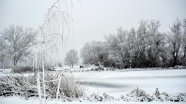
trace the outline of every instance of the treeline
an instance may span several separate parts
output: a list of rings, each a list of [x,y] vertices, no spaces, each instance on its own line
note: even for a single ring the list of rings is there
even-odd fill
[[[105,41],[94,41],[85,43],[82,49],[81,50],[81,56],[83,59],[83,63],[85,64],[89,64],[102,65],[106,67],[110,67],[127,68],[131,67],[134,68],[139,67],[137,68],[144,67],[171,67],[177,65],[182,65],[186,66],[186,19],[180,20],[181,19],[176,19],[170,26],[170,28],[168,32],[162,32],[159,30],[160,26],[160,22],[158,21],[153,20],[149,21],[145,20],[140,20],[138,28],[131,28],[130,30],[126,30],[122,28],[118,29],[116,34],[109,34],[105,36]]]

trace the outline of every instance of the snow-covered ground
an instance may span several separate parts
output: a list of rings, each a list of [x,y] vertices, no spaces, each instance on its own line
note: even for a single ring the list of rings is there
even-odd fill
[[[85,86],[85,89],[88,94],[90,94],[94,93],[99,95],[103,95],[103,93],[106,93],[117,98],[118,98],[122,95],[124,95],[130,93],[133,89],[138,87],[143,90],[147,93],[151,95],[155,93],[155,89],[158,88],[160,92],[160,93],[165,92],[166,92],[172,95],[180,93],[186,93],[186,70],[184,69],[178,69],[174,70],[163,70],[133,71],[123,71],[125,70],[117,71],[104,71],[98,72],[94,71],[86,72],[73,72],[74,77],[76,81],[78,81],[83,85]],[[29,98],[29,100],[25,100],[25,98],[22,98],[14,96],[12,97],[0,97],[0,104],[10,104],[14,103],[31,104],[39,104],[39,102],[38,98]],[[111,104],[115,103],[120,104],[125,103],[122,101],[106,101],[105,104]],[[69,103],[84,104],[88,102],[83,102],[73,101],[75,102],[67,102]],[[49,100],[48,99],[47,104],[54,104],[56,100]],[[171,104],[171,102],[162,102],[165,104]],[[180,102],[180,104],[184,104],[186,102]],[[57,104],[58,104],[62,103],[59,100]],[[132,104],[134,104],[137,102],[132,102]],[[151,102],[155,104],[158,102]],[[95,102],[98,104],[101,102]]]
[[[40,104],[38,98],[32,98],[28,100],[24,99],[25,98],[16,97],[12,96],[14,97],[0,97],[0,104]],[[132,104],[149,104],[149,102],[128,102],[118,101],[114,101],[98,102],[77,102],[79,101],[71,102],[65,102],[57,101],[57,102],[54,100],[49,100],[48,99],[47,104],[64,104],[62,103],[69,104],[85,104],[89,103],[94,104],[94,103],[99,104],[125,104],[123,103]],[[166,104],[175,104],[174,102],[150,102],[150,104],[163,104],[161,103]],[[185,104],[185,102],[177,102],[176,104]]]
[[[0,69],[0,74],[6,74],[10,73],[12,69]]]
[[[113,71],[93,72],[74,72],[73,74],[76,80],[83,84],[87,90],[88,91],[92,93],[93,92],[97,94],[107,93],[111,95],[118,96],[128,93],[138,86],[141,90],[142,89],[148,93],[151,94],[155,93],[155,89],[158,88],[160,92],[174,93],[186,93],[186,70],[182,69],[178,69],[174,70],[161,70],[141,71],[130,71],[124,72],[126,71]]]

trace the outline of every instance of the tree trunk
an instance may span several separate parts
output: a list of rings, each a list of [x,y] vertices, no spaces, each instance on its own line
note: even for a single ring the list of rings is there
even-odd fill
[[[4,70],[4,59],[2,57],[2,67]]]
[[[13,61],[14,62],[14,66],[18,65],[17,64],[17,60],[15,55]]]
[[[177,65],[177,56],[174,56],[174,59],[173,66]]]
[[[184,48],[184,52],[183,59],[185,58],[186,54],[186,45]]]

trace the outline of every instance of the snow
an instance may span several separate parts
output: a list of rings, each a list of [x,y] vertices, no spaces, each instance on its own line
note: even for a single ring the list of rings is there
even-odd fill
[[[12,97],[0,97],[0,104],[40,104],[39,101],[39,99],[37,98],[30,98],[29,100],[22,98],[14,96]],[[91,103],[102,104],[122,104],[127,102],[120,101],[107,101],[105,102],[93,102]],[[58,99],[57,104],[65,103],[66,104],[86,104],[89,102],[80,102],[76,101],[72,102],[63,102],[59,100]],[[47,100],[47,104],[54,104],[57,102],[54,100]],[[126,103],[129,104],[141,104],[141,102],[128,102]],[[175,104],[174,102],[163,102],[163,104]],[[150,102],[152,104],[160,104],[158,103],[162,104],[162,102]],[[185,102],[177,102],[176,104],[185,104]],[[149,104],[149,102],[144,102],[142,103],[145,104]]]
[[[0,69],[0,74],[6,74],[10,73],[12,69]]]
[[[181,69],[177,70],[161,70],[141,71],[126,71],[128,72],[120,71],[114,71],[94,72],[73,72],[75,79],[87,87],[86,87],[91,94],[93,92],[99,94],[107,93],[111,95],[118,96],[129,93],[135,88],[138,86],[141,90],[142,89],[148,93],[151,94],[155,93],[155,89],[158,87],[160,92],[175,93],[186,93],[186,70]]]
[[[83,66],[83,68],[80,68],[80,65],[76,65],[72,68],[68,66],[59,67],[55,67],[55,70],[58,71],[64,71],[69,72],[67,71],[76,72],[81,72],[90,71],[92,69],[98,68],[98,66],[92,65],[87,66]]]
[[[98,95],[103,95],[103,93],[109,94],[115,98],[119,98],[121,95],[125,95],[128,94],[134,89],[138,87],[143,90],[148,94],[153,95],[153,92],[154,94],[157,87],[161,93],[166,92],[170,95],[175,95],[181,93],[186,93],[186,70],[184,69],[177,69],[175,70],[146,70],[148,71],[142,70],[133,71],[127,70],[128,71],[123,70],[111,71],[104,71],[98,72],[94,71],[86,72],[72,72],[76,81],[78,81],[83,85],[85,86],[85,89],[88,95],[94,93]],[[37,98],[29,98],[29,101],[24,98],[13,96],[11,97],[0,97],[0,104],[9,104],[13,103],[22,104],[39,104],[39,99]],[[120,104],[125,103],[122,101],[107,101],[105,102],[95,102],[98,104],[100,103],[111,104],[115,103]],[[85,104],[88,102],[86,101],[81,102],[77,101],[72,101],[74,102],[66,102],[64,103],[81,104]],[[48,99],[46,104],[54,104],[55,100]],[[170,104],[173,102],[162,102],[165,104]],[[133,104],[137,103],[136,104],[139,102],[128,102]],[[179,104],[183,104],[186,102],[179,102]],[[150,103],[158,104],[154,101]],[[58,104],[62,102],[59,99]],[[70,72],[66,72],[64,73],[68,73]],[[76,68],[73,69],[77,70]]]

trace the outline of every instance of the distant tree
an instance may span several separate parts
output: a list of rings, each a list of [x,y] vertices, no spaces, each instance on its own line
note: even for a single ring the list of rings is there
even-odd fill
[[[101,42],[94,41],[85,43],[81,51],[81,57],[83,58],[83,62],[86,64],[95,64],[102,63],[102,65],[109,67],[127,68],[130,67],[166,67],[178,65],[186,65],[186,19],[183,20],[182,24],[178,18],[170,27],[170,31],[167,33],[163,33],[159,31],[160,26],[160,22],[155,20],[148,21],[146,20],[141,20],[137,29],[133,28],[129,30],[129,31],[119,27],[116,34],[110,34],[105,36],[105,41]]]
[[[99,65],[109,66],[108,59],[108,51],[106,43],[102,41],[93,41],[85,43],[82,49],[81,50],[81,58],[83,59],[83,63],[86,64],[93,64],[99,66],[97,65],[101,66]]]
[[[5,63],[7,56],[7,48],[5,44],[5,42],[2,37],[1,35],[0,37],[0,68],[3,68],[4,70],[5,64]]]
[[[70,51],[66,54],[65,63],[65,64],[70,65],[70,67],[74,68],[73,67],[75,63],[76,65],[79,61],[78,54],[76,50],[74,49],[73,49],[69,50]]]
[[[108,44],[110,52],[109,53],[109,58],[114,61],[116,61],[114,62],[118,65],[117,66],[121,68],[128,67],[129,59],[130,55],[129,57],[128,41],[128,31],[124,30],[122,30],[124,29],[120,27],[118,30],[116,36],[115,34],[111,34],[105,37],[106,41],[107,45]]]
[[[159,21],[151,20],[148,24],[146,28],[147,28],[146,39],[145,38],[146,42],[145,40],[146,47],[145,45],[146,62],[148,66],[149,64],[149,67],[153,67],[158,66],[159,68],[159,64],[163,63],[162,60],[159,59],[162,59],[162,54],[164,53],[165,47],[165,38],[164,33],[163,35],[160,31],[159,33],[160,22]]]
[[[87,42],[87,44],[86,42],[81,50],[81,58],[83,59],[83,63],[86,64],[93,64],[95,59],[92,49],[92,44],[89,42]]]
[[[182,43],[181,48],[183,52],[183,56],[181,58],[182,64],[186,66],[186,19],[184,19],[183,22],[182,26],[183,28],[182,39]]]
[[[182,36],[182,32],[181,27],[182,25],[179,19],[178,19],[171,25],[170,30],[168,33],[168,41],[169,45],[170,53],[172,57],[172,66],[174,66],[178,64],[179,58],[179,54],[181,47]]]
[[[33,30],[34,29],[28,28],[24,28],[21,26],[11,26],[8,28],[4,29],[2,33],[1,32],[2,38],[3,38],[5,43],[3,44],[6,44],[7,48],[7,52],[9,52],[6,54],[9,54],[11,60],[13,57],[13,64],[16,65],[17,65],[17,63],[21,58],[25,57],[30,53],[29,48],[30,50],[31,46],[35,45],[35,39],[38,32]]]
[[[133,27],[130,31],[125,30],[121,28],[118,29],[117,34],[111,34],[107,36],[106,37],[106,43],[108,44],[109,48],[109,54],[110,58],[116,62],[117,66],[121,67],[119,68],[132,67],[152,67],[159,66],[159,62],[163,62],[165,45],[165,38],[163,34],[159,32],[160,23],[157,21],[153,20],[149,22],[144,20],[142,20],[139,22],[139,26],[137,30],[136,31]]]

